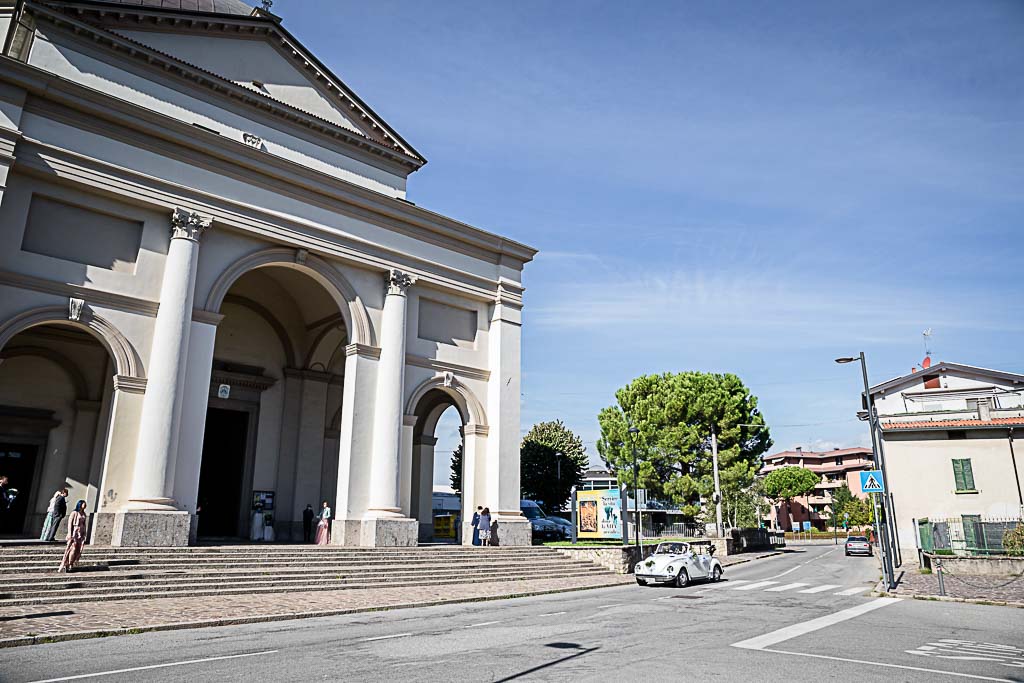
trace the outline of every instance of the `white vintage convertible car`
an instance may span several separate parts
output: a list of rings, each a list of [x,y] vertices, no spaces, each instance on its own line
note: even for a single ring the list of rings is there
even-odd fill
[[[709,554],[695,553],[690,543],[683,542],[664,542],[659,544],[652,555],[636,565],[634,572],[637,583],[643,585],[662,583],[672,583],[678,587],[686,587],[691,581],[699,579],[720,580],[723,570],[721,563],[712,556],[714,546],[709,546]]]

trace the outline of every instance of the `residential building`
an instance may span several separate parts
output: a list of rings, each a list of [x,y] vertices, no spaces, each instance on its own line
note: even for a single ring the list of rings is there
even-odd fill
[[[1014,439],[1024,432],[1024,375],[947,362],[943,362],[873,386],[870,390],[879,416],[884,457],[897,527],[899,544],[905,555],[916,547],[915,520],[956,518],[964,522],[1020,518],[1023,506],[1021,454]],[[973,525],[955,525],[969,533]],[[971,539],[958,539],[967,544]]]
[[[619,486],[615,473],[607,470],[588,470],[584,475],[582,481],[578,487],[578,490],[602,490],[617,489]]]
[[[766,520],[775,528],[789,530],[795,527],[803,528],[805,522],[809,522],[813,528],[822,529],[831,524],[832,497],[835,490],[846,485],[855,497],[866,497],[861,491],[859,472],[872,469],[873,463],[871,448],[858,447],[819,452],[805,451],[801,446],[791,451],[784,451],[764,457],[760,475],[788,466],[802,467],[820,476],[820,481],[811,494],[793,499],[789,504],[773,505]]]
[[[277,540],[301,539],[304,506],[327,500],[334,511],[331,542],[344,545],[413,545],[431,533],[434,430],[444,409],[455,405],[462,420],[464,511],[486,503],[501,526],[502,545],[529,544],[530,524],[519,512],[520,353],[523,268],[536,250],[418,206],[407,198],[407,181],[427,160],[308,49],[267,9],[232,0],[0,0],[0,31],[6,35],[0,66],[0,469],[22,493],[2,532],[37,536],[51,493],[65,482],[89,505],[93,541],[124,546],[185,545],[200,536],[248,538],[255,500],[271,516]],[[367,30],[342,23],[338,31]]]

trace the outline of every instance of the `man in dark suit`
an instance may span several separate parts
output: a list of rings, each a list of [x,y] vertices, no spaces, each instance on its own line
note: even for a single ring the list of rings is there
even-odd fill
[[[311,504],[307,504],[306,508],[303,512],[303,520],[304,540],[305,544],[311,542],[312,525],[315,514]]]

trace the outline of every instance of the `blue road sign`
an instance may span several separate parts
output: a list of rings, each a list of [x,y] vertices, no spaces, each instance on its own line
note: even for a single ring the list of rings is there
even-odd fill
[[[885,489],[881,470],[870,470],[860,472],[861,487],[863,493],[884,493]]]

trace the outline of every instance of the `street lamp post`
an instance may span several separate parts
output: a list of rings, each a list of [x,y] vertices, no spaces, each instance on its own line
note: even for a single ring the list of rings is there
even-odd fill
[[[643,560],[641,537],[641,521],[639,505],[639,475],[638,458],[636,444],[636,437],[640,429],[631,426],[628,430],[631,438],[631,444],[633,460],[634,486],[634,508],[636,532],[637,563]]]
[[[885,487],[889,486],[884,460],[881,455],[878,433],[877,415],[870,389],[866,364],[865,354],[861,351],[857,357],[846,357],[834,359],[836,363],[845,364],[859,361],[861,366],[865,400],[867,407],[867,417],[871,438],[871,444],[875,463],[880,467]],[[877,499],[874,506],[877,517],[875,527],[878,532],[881,549],[883,573],[887,587],[891,591],[895,586],[891,544],[896,540],[891,538],[889,523],[891,516],[887,510],[887,496],[882,495],[882,511],[877,511]]]
[[[715,426],[711,427],[711,441],[713,461],[714,499],[716,506],[716,536],[721,539],[724,535],[723,526],[723,514],[718,461],[718,452],[717,431]]]

